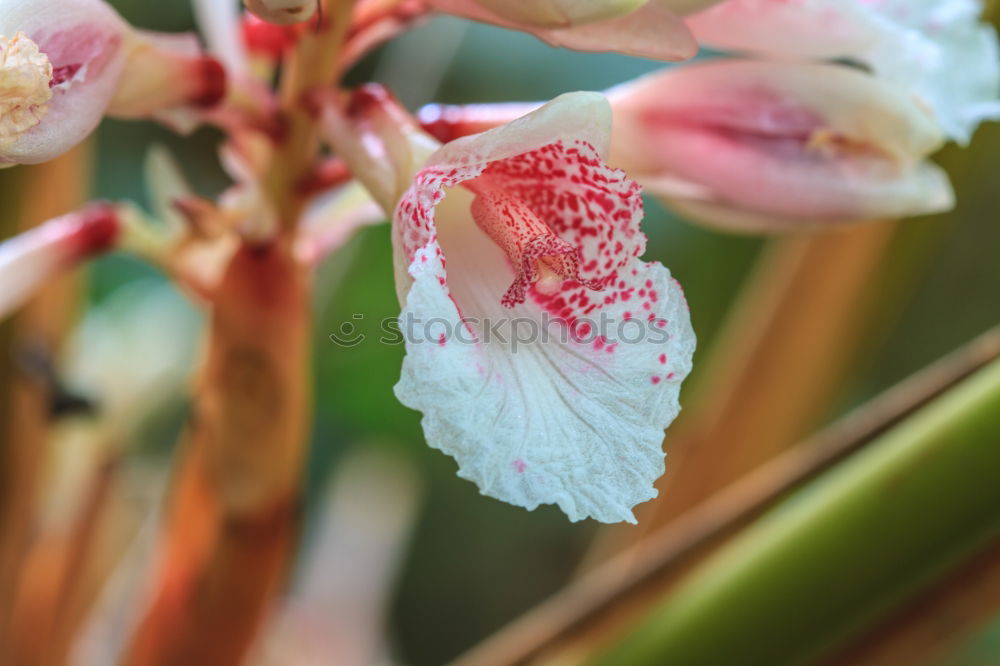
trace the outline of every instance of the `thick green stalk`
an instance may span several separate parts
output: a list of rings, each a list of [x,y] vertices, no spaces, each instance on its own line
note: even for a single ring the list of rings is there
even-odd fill
[[[817,657],[984,543],[1000,536],[1000,362],[993,363],[816,483],[709,561],[641,624],[592,663],[620,666],[669,663],[673,666],[716,664],[767,665],[797,664]]]

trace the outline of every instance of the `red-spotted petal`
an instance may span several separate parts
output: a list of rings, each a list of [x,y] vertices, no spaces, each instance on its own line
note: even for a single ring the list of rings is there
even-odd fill
[[[695,341],[683,295],[665,267],[638,260],[645,247],[640,189],[622,173],[602,164],[610,126],[609,104],[599,95],[579,93],[562,97],[512,124],[449,144],[431,158],[397,208],[394,225],[398,286],[404,305],[401,324],[408,346],[397,394],[404,403],[423,412],[427,442],[457,458],[460,475],[474,481],[485,494],[531,509],[546,503],[556,504],[574,521],[590,516],[604,522],[633,521],[632,506],[655,496],[653,482],[663,473],[662,431],[677,415],[680,383],[688,373]]]

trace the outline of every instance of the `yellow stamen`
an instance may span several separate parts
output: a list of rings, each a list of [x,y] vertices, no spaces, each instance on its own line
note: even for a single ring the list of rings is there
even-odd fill
[[[53,74],[52,65],[48,58],[31,39],[19,32],[9,39],[0,34],[0,144],[12,141],[23,133],[39,124],[48,110],[47,104],[53,95],[49,85]]]

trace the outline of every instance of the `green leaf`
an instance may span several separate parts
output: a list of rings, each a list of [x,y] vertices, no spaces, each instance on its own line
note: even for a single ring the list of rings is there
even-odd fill
[[[990,539],[1000,535],[1000,361],[984,369],[806,489],[801,496],[768,516],[707,562],[630,633],[592,663],[620,666],[667,663],[673,666],[728,664],[776,666],[801,663],[821,655]]]

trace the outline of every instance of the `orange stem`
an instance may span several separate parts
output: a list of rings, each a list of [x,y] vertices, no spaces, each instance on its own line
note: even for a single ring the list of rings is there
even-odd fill
[[[307,362],[309,350],[309,299],[307,278],[286,244],[281,242],[266,246],[243,246],[235,255],[220,286],[211,325],[207,351],[185,448],[186,462],[175,493],[164,545],[165,559],[156,579],[154,602],[136,634],[124,663],[133,666],[208,664],[222,666],[241,663],[274,596],[283,581],[297,533],[300,480],[306,448],[309,414]]]

